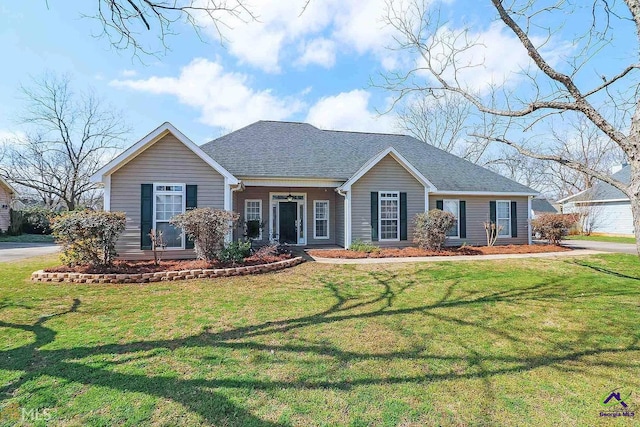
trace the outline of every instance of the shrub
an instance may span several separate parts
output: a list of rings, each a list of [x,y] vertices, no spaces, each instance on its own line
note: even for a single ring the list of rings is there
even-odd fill
[[[22,211],[10,209],[10,224],[6,234],[10,235],[14,235],[12,236],[21,235],[24,223],[24,216]]]
[[[72,211],[52,219],[51,227],[57,242],[62,245],[62,257],[64,262],[70,266],[77,265],[108,266],[112,264],[116,255],[115,246],[118,237],[125,228],[126,220],[125,214],[121,212],[83,211]]]
[[[380,251],[380,248],[368,242],[364,242],[361,240],[357,240],[353,242],[352,242],[349,248],[349,250],[351,250],[357,252],[371,253]]]
[[[543,239],[547,240],[550,244],[557,244],[561,241],[563,237],[567,235],[569,228],[573,226],[578,220],[577,214],[543,214],[532,221],[533,232],[540,235]]]
[[[24,221],[22,228],[22,232],[29,234],[51,234],[51,218],[59,214],[58,213],[45,207],[39,206],[32,206],[22,210]]]
[[[228,211],[210,208],[197,208],[175,216],[170,222],[175,226],[183,229],[185,234],[194,241],[194,245],[197,258],[210,261],[219,259],[224,243],[225,236],[232,230],[235,223],[239,218],[236,213]]]
[[[240,241],[230,243],[223,248],[220,253],[219,260],[223,262],[228,262],[234,264],[241,263],[244,259],[250,255],[251,249],[251,241],[244,242]]]
[[[437,209],[426,212],[417,214],[414,218],[414,226],[413,241],[419,248],[440,251],[445,241],[446,233],[455,223],[455,217],[453,214]]]

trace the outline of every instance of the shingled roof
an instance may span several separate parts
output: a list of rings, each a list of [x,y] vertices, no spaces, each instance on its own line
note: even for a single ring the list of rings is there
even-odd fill
[[[200,146],[202,150],[236,177],[318,178],[346,181],[373,157],[390,147],[394,149],[441,191],[450,191],[524,193],[537,194],[535,190],[409,136],[403,135],[323,130],[306,123],[267,121],[260,121]]]
[[[580,202],[596,200],[611,200],[628,199],[627,195],[617,188],[607,183],[600,181],[598,181],[594,186],[587,190],[562,200],[563,203],[570,202]],[[619,171],[612,175],[613,178],[626,184],[630,183],[630,165],[626,165]]]

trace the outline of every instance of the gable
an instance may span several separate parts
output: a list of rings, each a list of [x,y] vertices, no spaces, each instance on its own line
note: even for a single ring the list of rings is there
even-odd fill
[[[379,189],[375,191],[390,190],[400,190],[410,188],[417,189],[424,191],[424,185],[419,181],[402,165],[389,153],[374,165],[355,182],[351,185],[354,187],[365,187]]]

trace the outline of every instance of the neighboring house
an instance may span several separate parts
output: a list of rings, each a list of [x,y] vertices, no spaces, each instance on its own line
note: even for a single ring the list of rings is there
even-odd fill
[[[13,205],[17,193],[15,189],[3,179],[0,176],[0,232],[6,232],[10,225],[10,210]]]
[[[556,202],[561,204],[563,213],[578,213],[585,217],[582,221],[584,227],[595,233],[625,235],[634,235],[634,229],[629,198],[620,190],[604,182],[599,181],[589,189],[563,199]],[[630,179],[630,166],[627,165],[611,176],[624,183],[628,183]]]
[[[530,234],[531,198],[538,193],[532,189],[408,136],[322,130],[305,123],[260,121],[198,147],[172,125],[165,123],[128,149],[94,175],[92,179],[105,183],[105,210],[124,211],[127,217],[127,227],[117,246],[118,253],[127,258],[150,257],[151,243],[148,234],[151,229],[162,230],[168,247],[166,257],[193,257],[192,244],[167,222],[172,216],[195,207],[210,207],[236,211],[243,221],[257,220],[263,223],[260,241],[277,241],[300,245],[336,245],[348,248],[355,240],[372,241],[379,246],[404,246],[411,245],[414,215],[437,207],[451,212],[458,218],[447,239],[449,245],[469,244],[478,245],[487,244],[483,222],[494,221],[503,226],[497,244],[527,244]],[[234,231],[234,238],[243,237],[243,227]]]
[[[534,219],[538,216],[542,214],[550,214],[548,213],[554,214],[559,213],[559,210],[550,203],[547,199],[534,197],[531,201],[531,218]]]

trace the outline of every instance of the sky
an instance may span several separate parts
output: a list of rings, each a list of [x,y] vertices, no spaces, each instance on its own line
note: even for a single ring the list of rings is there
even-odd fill
[[[211,28],[205,28],[199,37],[186,25],[176,26],[179,35],[168,38],[170,50],[158,57],[134,58],[130,50],[119,51],[112,48],[107,39],[96,37],[101,28],[97,21],[81,16],[94,14],[95,1],[77,0],[53,1],[37,0],[0,3],[0,43],[5,61],[0,73],[0,136],[21,131],[17,120],[24,105],[18,88],[47,72],[70,75],[77,91],[91,87],[114,108],[122,111],[131,129],[131,144],[165,121],[169,121],[195,142],[200,144],[259,120],[284,120],[308,122],[321,128],[379,132],[399,132],[395,113],[378,114],[390,107],[393,95],[371,85],[383,73],[399,69],[418,60],[390,47],[394,45],[392,30],[382,22],[385,0],[312,0],[302,14],[306,0],[254,0],[252,8],[257,20],[229,21],[231,28],[223,29],[225,41]],[[481,92],[493,82],[527,67],[529,60],[526,52],[511,33],[491,20],[494,14],[489,2],[450,0],[446,2],[451,28],[468,24],[482,45],[483,66],[463,76],[468,85]],[[544,47],[550,57],[559,62],[576,48],[559,33]],[[611,57],[595,64],[593,74],[615,70],[614,64],[624,60],[625,46],[616,46],[618,57]],[[569,19],[567,29],[573,28]]]

